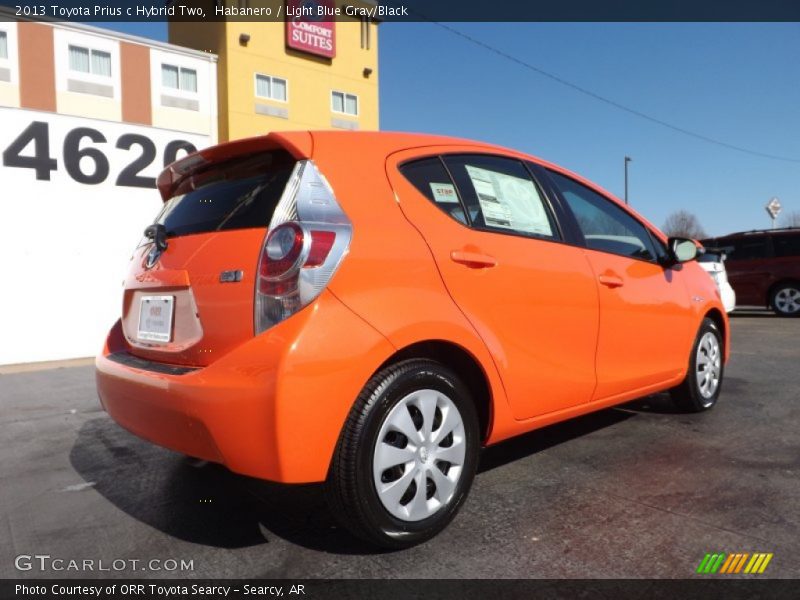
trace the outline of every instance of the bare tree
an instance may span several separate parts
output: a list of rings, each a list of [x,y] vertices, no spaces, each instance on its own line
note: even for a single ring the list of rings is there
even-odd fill
[[[785,213],[780,219],[779,222],[781,227],[800,227],[800,211],[794,211],[789,213]]]
[[[695,239],[701,239],[708,236],[696,216],[688,211],[681,209],[670,214],[663,225],[662,229],[668,236],[683,237]]]

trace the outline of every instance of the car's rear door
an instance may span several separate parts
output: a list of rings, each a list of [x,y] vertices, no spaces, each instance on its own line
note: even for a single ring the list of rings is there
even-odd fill
[[[388,174],[405,216],[424,235],[449,293],[489,348],[500,374],[515,418],[523,419],[572,407],[589,401],[595,385],[594,365],[598,317],[598,300],[593,274],[581,248],[564,243],[553,209],[543,189],[534,180],[525,164],[515,158],[481,154],[454,154],[417,160],[419,152],[404,152],[389,157]]]
[[[726,267],[729,280],[737,295],[738,304],[747,304],[763,306],[769,301],[768,294],[769,288],[774,282],[775,261],[773,257],[773,251],[768,234],[745,234],[732,238],[720,240],[719,245],[727,249],[727,256]]]
[[[674,381],[686,367],[696,325],[689,292],[681,276],[681,266],[666,269],[658,260],[667,251],[649,229],[626,210],[598,192],[565,175],[550,171],[549,176],[575,218],[585,240],[587,257],[592,267],[599,294],[600,307],[599,336],[597,348],[597,386],[593,400],[601,400]]]

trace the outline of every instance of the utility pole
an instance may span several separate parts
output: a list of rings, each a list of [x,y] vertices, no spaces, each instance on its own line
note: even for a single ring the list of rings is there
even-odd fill
[[[628,165],[632,160],[630,157],[626,156],[624,158],[624,195],[625,205],[629,204],[628,193]]]

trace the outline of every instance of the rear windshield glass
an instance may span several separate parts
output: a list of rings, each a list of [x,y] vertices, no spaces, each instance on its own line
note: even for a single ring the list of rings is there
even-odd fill
[[[700,254],[697,259],[699,261],[697,262],[710,263],[722,262],[723,258],[722,254],[718,252],[706,250],[703,254]]]
[[[249,157],[211,165],[194,173],[180,184],[172,198],[165,203],[155,222],[165,226],[168,237],[182,236],[201,233],[268,226],[274,211],[294,167],[295,159],[285,151],[272,151]]]
[[[779,257],[793,257],[800,256],[800,232],[793,234],[777,234],[773,236],[773,243],[775,250],[775,255]]]

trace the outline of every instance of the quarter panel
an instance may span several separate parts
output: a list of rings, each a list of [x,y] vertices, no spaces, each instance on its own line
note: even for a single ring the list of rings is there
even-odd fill
[[[386,337],[395,348],[401,349],[421,341],[442,340],[461,346],[479,361],[487,377],[492,397],[492,425],[489,440],[508,435],[514,428],[504,389],[491,356],[472,326],[455,304],[445,288],[430,251],[419,231],[405,219],[386,176],[386,157],[397,145],[382,145],[380,136],[350,144],[342,136],[315,136],[314,162],[330,183],[338,201],[353,224],[353,235],[349,252],[328,287],[344,304]]]

